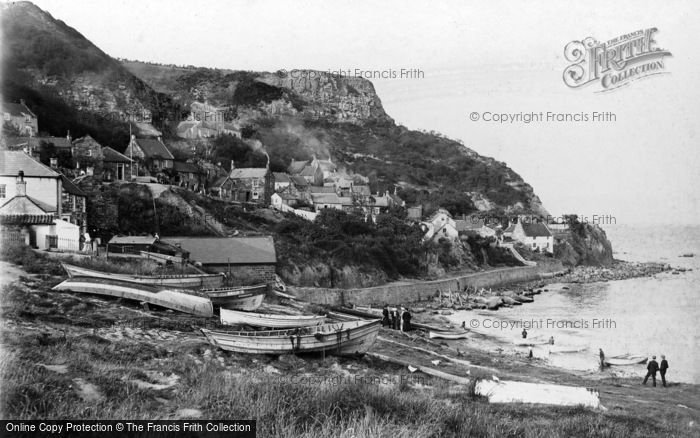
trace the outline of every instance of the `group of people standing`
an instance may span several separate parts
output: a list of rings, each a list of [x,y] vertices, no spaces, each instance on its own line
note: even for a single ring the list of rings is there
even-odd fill
[[[647,368],[647,373],[643,381],[643,383],[645,386],[650,376],[652,379],[652,383],[655,388],[656,384],[656,375],[657,371],[660,373],[662,384],[665,388],[667,386],[665,377],[667,370],[669,366],[667,361],[665,355],[661,355],[661,360],[660,365],[656,360],[656,356],[652,356],[652,360],[648,363]]]
[[[382,320],[382,326],[405,332],[411,331],[411,319],[412,317],[409,311],[404,307],[398,307],[390,310],[386,304],[382,310],[383,319]]]

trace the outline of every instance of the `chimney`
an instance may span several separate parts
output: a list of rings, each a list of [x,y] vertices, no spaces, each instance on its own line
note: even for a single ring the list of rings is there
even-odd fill
[[[72,139],[71,135],[69,130],[68,129],[66,137],[69,143],[71,143]]]
[[[162,142],[161,136],[157,136],[157,138],[158,142]]]
[[[231,170],[235,169],[235,163],[233,159],[232,158],[230,165],[231,163],[230,170],[233,171]]]
[[[22,197],[26,196],[26,183],[24,180],[24,173],[21,169],[18,173],[16,180],[16,188],[17,196],[22,196]]]
[[[270,166],[270,158],[268,153],[264,151],[263,151],[267,158],[266,167],[267,170],[269,170]]]

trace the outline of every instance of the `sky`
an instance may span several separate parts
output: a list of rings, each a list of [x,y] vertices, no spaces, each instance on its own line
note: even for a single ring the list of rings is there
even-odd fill
[[[505,162],[531,185],[553,217],[568,213],[619,224],[695,224],[700,214],[700,146],[696,137],[700,118],[700,1],[599,1],[577,2],[533,1],[427,1],[407,0],[334,2],[328,1],[210,1],[203,3],[187,1],[80,1],[37,0],[33,3],[69,24],[111,56],[154,62],[259,71],[306,69],[349,71],[371,79],[389,116],[410,129],[433,130],[461,141],[481,154]],[[563,48],[571,41],[592,37],[601,42],[648,27],[658,29],[654,36],[657,46],[673,53],[664,59],[664,73],[648,77],[611,92],[599,93],[595,87],[568,88],[561,77],[568,63]],[[615,120],[600,122],[564,122],[500,123],[485,120],[490,114],[541,113],[561,114],[613,113]],[[400,78],[401,69],[420,71],[412,77]],[[395,78],[381,78],[394,72]],[[472,112],[480,119],[471,121]]]

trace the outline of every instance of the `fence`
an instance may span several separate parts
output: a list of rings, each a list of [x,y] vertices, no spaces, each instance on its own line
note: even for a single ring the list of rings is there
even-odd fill
[[[46,248],[50,250],[52,249],[70,251],[82,251],[81,242],[77,240],[65,238],[60,238],[56,235],[46,235]]]

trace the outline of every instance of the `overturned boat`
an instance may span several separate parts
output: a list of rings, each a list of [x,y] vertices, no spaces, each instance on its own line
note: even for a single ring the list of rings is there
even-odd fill
[[[206,297],[196,295],[189,291],[156,287],[115,279],[87,277],[72,277],[60,283],[52,288],[53,290],[85,293],[109,296],[143,302],[182,312],[204,317],[213,317],[213,308],[211,300]]]
[[[261,354],[278,354],[324,352],[336,355],[348,355],[365,354],[375,341],[382,321],[378,320],[359,320],[325,324],[311,327],[282,330],[248,331],[212,331],[205,329],[200,329],[211,344],[224,350],[242,353]]]
[[[429,331],[429,339],[439,339],[452,340],[467,339],[469,331],[457,332],[447,332]]]
[[[219,288],[207,289],[202,289],[198,291],[209,297],[214,305],[223,309],[232,309],[250,311],[258,309],[262,303],[268,288],[266,284],[252,286]]]
[[[64,263],[60,263],[70,277],[87,277],[111,279],[126,281],[147,285],[183,288],[217,288],[222,286],[225,276],[222,274],[195,274],[173,275],[161,275],[155,276],[141,275],[123,274],[104,272],[76,266]]]
[[[291,315],[244,312],[222,308],[220,312],[220,319],[222,324],[227,325],[247,325],[257,327],[284,328],[290,328],[314,326],[324,324],[326,317],[317,315]]]

